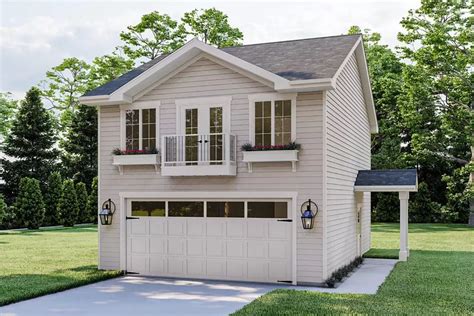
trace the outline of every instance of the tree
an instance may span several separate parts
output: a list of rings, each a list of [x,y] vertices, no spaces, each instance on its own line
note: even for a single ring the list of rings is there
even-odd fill
[[[58,206],[58,211],[60,218],[61,222],[64,226],[68,226],[72,227],[77,222],[79,211],[78,203],[75,186],[73,180],[68,179],[64,180],[62,194]]]
[[[80,182],[76,184],[76,190],[78,209],[78,213],[77,222],[82,223],[86,223],[89,221],[88,206],[88,198],[86,186],[83,182]]]
[[[2,194],[0,194],[0,225],[1,225],[6,214],[7,210],[7,206],[5,202],[4,198]]]
[[[205,43],[219,47],[225,47],[239,45],[243,39],[243,33],[237,28],[232,27],[229,23],[228,16],[221,11],[214,8],[210,8],[208,9],[195,9],[190,12],[185,13],[182,19],[182,22],[186,30],[187,34],[198,38]]]
[[[186,35],[182,26],[181,26],[167,14],[160,14],[157,10],[150,13],[143,15],[140,22],[136,25],[128,26],[126,31],[120,33],[121,40],[126,43],[122,47],[125,54],[134,60],[142,58],[146,60],[151,60],[163,54],[170,53],[183,45]]]
[[[6,136],[8,131],[11,126],[14,116],[14,112],[17,107],[17,101],[12,99],[11,93],[0,92],[0,140]]]
[[[21,179],[19,187],[19,193],[16,199],[15,204],[18,219],[21,224],[30,229],[38,229],[42,224],[45,212],[43,199],[40,187],[40,182],[36,179],[28,178],[26,177]]]
[[[433,105],[427,116],[434,115],[437,121],[436,129],[429,128],[435,135],[416,136],[413,143],[419,147],[415,149],[427,163],[427,155],[431,156],[430,163],[437,174],[427,183],[432,184],[432,180],[436,181],[438,187],[442,189],[441,195],[444,199],[440,203],[445,204],[449,198],[445,195],[454,196],[467,190],[469,173],[456,171],[460,168],[467,168],[468,159],[472,156],[471,146],[473,142],[474,124],[474,73],[472,69],[474,63],[473,44],[474,32],[472,16],[472,1],[442,1],[422,0],[421,7],[416,10],[410,10],[408,16],[401,21],[404,31],[398,34],[398,38],[404,45],[400,48],[401,56],[412,62],[412,73],[418,74],[417,79],[422,80],[423,84],[429,84],[429,90],[425,89],[424,95]],[[451,185],[447,191],[442,179],[446,176],[452,180],[457,179],[459,185]],[[441,190],[432,190],[433,198],[437,198]],[[441,159],[444,169],[441,173],[438,164]],[[423,121],[424,125],[431,123],[434,119]],[[412,80],[413,85],[420,86],[420,82]],[[459,205],[454,202],[447,205]],[[451,212],[460,212],[452,208]]]
[[[48,178],[44,196],[45,208],[45,212],[44,225],[55,225],[59,224],[58,204],[62,194],[62,178],[59,172],[52,172]]]
[[[5,140],[3,151],[8,157],[1,159],[2,169],[1,176],[5,182],[5,186],[4,191],[7,201],[12,202],[18,191],[18,186],[21,178],[28,177],[38,179],[43,186],[54,165],[59,152],[54,147],[57,138],[54,128],[54,120],[50,112],[45,109],[41,101],[39,89],[33,87],[27,92],[25,100],[21,104],[17,112],[11,129]]]
[[[97,223],[98,219],[97,215],[98,213],[98,179],[96,176],[93,180],[89,196],[88,197],[88,204],[89,222],[96,223]]]
[[[117,49],[114,53],[94,58],[90,66],[89,78],[88,83],[87,90],[90,90],[106,83],[110,81],[115,79],[125,73],[133,69],[134,64],[134,60],[123,56],[120,50]]]

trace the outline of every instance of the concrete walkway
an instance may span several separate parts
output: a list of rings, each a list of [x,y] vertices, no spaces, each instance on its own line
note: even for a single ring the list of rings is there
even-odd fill
[[[393,268],[397,260],[373,259],[366,259],[363,265],[348,278],[345,282],[335,289],[281,285],[214,281],[181,280],[132,276],[128,276],[101,282],[17,303],[0,308],[0,316],[83,315],[221,315],[227,315],[237,310],[262,295],[275,289],[287,288],[292,289],[334,293],[349,293],[374,294]]]

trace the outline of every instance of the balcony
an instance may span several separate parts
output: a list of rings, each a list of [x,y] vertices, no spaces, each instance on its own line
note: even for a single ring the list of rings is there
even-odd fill
[[[217,133],[214,134],[197,134],[164,136],[162,139],[161,154],[161,174],[164,176],[236,176],[236,135]]]

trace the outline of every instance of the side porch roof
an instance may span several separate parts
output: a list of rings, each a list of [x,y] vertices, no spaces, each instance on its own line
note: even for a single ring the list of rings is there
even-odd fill
[[[364,192],[398,192],[402,191],[411,192],[416,192],[418,189],[417,169],[388,169],[386,170],[361,170],[359,171],[354,185],[355,191]]]

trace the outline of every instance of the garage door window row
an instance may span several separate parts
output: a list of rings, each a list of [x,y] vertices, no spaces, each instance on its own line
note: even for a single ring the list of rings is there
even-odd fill
[[[288,214],[288,202],[238,201],[131,201],[131,215],[141,217],[165,217],[167,213],[169,217],[197,217],[220,218],[287,218]]]

